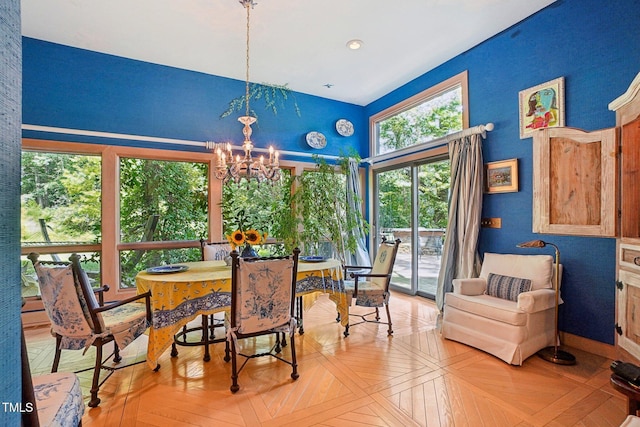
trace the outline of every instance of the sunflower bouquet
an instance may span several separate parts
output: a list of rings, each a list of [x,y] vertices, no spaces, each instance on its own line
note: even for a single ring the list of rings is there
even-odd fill
[[[226,236],[233,249],[243,245],[257,245],[262,243],[266,241],[267,237],[267,233],[263,233],[263,234],[256,230],[252,229],[244,230],[238,229]]]
[[[249,226],[246,226],[246,217],[244,211],[240,211],[236,217],[238,228],[230,234],[226,235],[226,237],[233,249],[235,249],[244,245],[246,250],[251,250],[251,246],[260,244],[266,242],[267,237],[267,233],[262,233]]]

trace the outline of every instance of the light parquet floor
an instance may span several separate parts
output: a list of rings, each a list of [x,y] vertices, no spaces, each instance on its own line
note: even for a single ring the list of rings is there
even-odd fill
[[[351,327],[351,335],[345,340],[340,326],[335,322],[335,305],[323,296],[305,313],[304,334],[296,337],[300,377],[296,382],[290,379],[290,367],[272,358],[262,358],[251,360],[239,376],[240,392],[230,393],[230,366],[223,361],[224,344],[213,345],[211,362],[202,362],[202,347],[179,347],[179,357],[171,358],[168,350],[160,359],[161,369],[155,373],[144,363],[117,371],[100,389],[102,402],[98,408],[87,408],[83,420],[84,427],[121,426],[424,426],[434,427],[455,426],[525,427],[534,426],[564,427],[569,426],[618,426],[626,417],[626,400],[609,386],[609,359],[572,349],[578,360],[575,366],[554,365],[532,356],[520,367],[511,366],[492,356],[462,344],[442,339],[438,330],[438,311],[433,303],[425,299],[394,293],[391,304],[395,336],[387,338],[386,325],[364,324]],[[46,329],[32,329],[25,332],[33,374],[49,372],[55,342]],[[80,351],[63,352],[60,370],[77,370],[79,366],[92,366],[93,354],[82,356]],[[124,350],[124,363],[145,358],[146,335]],[[92,374],[88,371],[80,374],[83,391],[87,402]],[[267,338],[247,341],[246,345],[266,348],[271,344]]]

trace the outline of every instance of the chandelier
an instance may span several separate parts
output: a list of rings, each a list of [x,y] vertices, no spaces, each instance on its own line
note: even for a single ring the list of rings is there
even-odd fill
[[[238,0],[246,10],[246,68],[245,91],[245,115],[237,119],[244,125],[243,129],[244,141],[242,145],[243,155],[238,154],[234,157],[230,142],[223,146],[219,143],[215,150],[217,157],[217,164],[215,168],[215,177],[226,183],[231,180],[237,183],[244,178],[248,181],[254,179],[259,182],[269,181],[274,182],[281,179],[281,171],[279,167],[279,153],[269,146],[269,158],[266,163],[263,155],[255,161],[252,156],[253,144],[251,140],[252,131],[251,126],[257,119],[250,115],[249,96],[249,79],[250,9],[255,5],[254,0]]]

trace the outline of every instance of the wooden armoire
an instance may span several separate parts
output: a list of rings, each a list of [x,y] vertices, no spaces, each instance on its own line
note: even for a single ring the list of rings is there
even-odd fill
[[[640,364],[640,72],[624,94],[609,104],[609,109],[616,112],[616,125],[620,138],[620,152],[618,173],[619,185],[619,213],[620,223],[617,244],[616,318],[616,345],[620,359]]]

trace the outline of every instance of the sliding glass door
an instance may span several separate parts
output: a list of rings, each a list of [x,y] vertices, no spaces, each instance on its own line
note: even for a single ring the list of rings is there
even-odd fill
[[[377,194],[377,245],[384,236],[389,240],[399,239],[403,242],[399,246],[392,278],[393,285],[408,293],[416,293],[412,285],[413,267],[413,259],[411,251],[412,193],[412,167],[404,167],[376,173]]]
[[[439,272],[448,214],[449,172],[449,160],[440,158],[432,161],[400,166],[374,172],[375,189],[375,222],[377,233],[376,245],[384,235],[388,239],[401,239],[392,279],[392,289],[411,294],[420,294],[434,299],[437,279]]]

